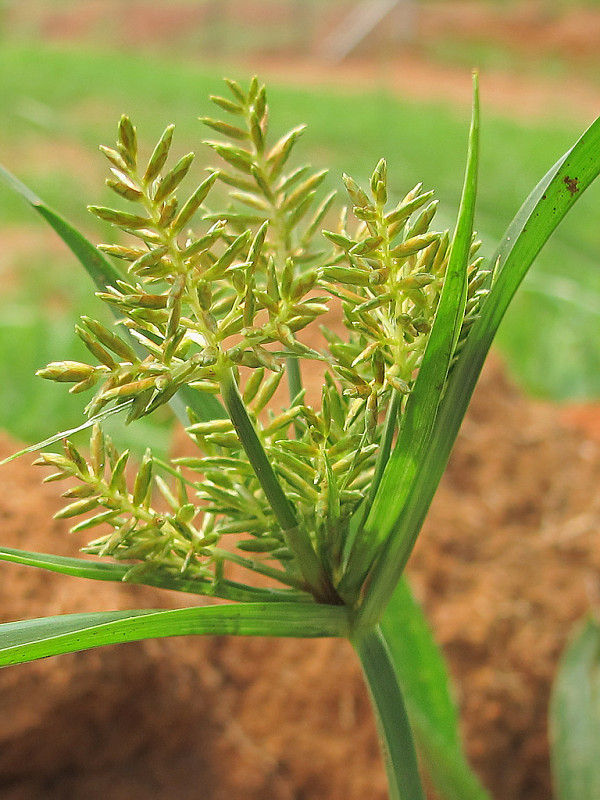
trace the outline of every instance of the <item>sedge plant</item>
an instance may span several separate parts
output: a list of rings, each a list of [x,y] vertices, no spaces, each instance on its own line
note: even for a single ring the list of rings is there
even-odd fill
[[[479,116],[476,80],[463,192],[454,232],[436,229],[434,193],[418,184],[396,203],[388,197],[387,162],[380,160],[365,186],[344,175],[347,206],[336,212],[336,196],[322,192],[326,172],[292,164],[302,126],[272,140],[265,87],[254,78],[247,89],[228,79],[226,96],[211,97],[220,114],[202,119],[214,138],[206,143],[219,161],[191,191],[182,189],[193,173],[194,154],[171,159],[172,125],[144,158],[138,147],[137,131],[127,116],[120,120],[116,147],[101,147],[113,176],[106,182],[118,197],[115,207],[89,207],[114,233],[110,243],[97,248],[5,170],[1,174],[48,221],[73,250],[96,284],[98,297],[115,312],[115,328],[83,316],[76,332],[91,356],[87,362],[55,361],[39,375],[91,394],[82,428],[90,431],[89,449],[75,446],[68,430],[36,446],[48,482],[66,482],[65,505],[56,517],[74,521],[73,532],[91,537],[83,552],[108,559],[67,558],[2,547],[1,559],[90,579],[139,583],[229,601],[180,609],[78,614],[8,623],[0,626],[0,664],[7,665],[111,643],[156,637],[207,634],[348,638],[358,655],[372,699],[386,761],[391,799],[416,800],[424,797],[412,732],[424,764],[443,798],[484,798],[488,796],[465,762],[444,669],[402,575],[449,456],[493,336],[516,289],[552,231],[600,171],[600,122],[595,122],[535,188],[511,224],[495,256],[482,258],[473,228],[479,151]],[[103,420],[115,413],[131,423],[169,405],[194,444],[193,454],[162,461],[148,450],[136,465],[103,431]],[[323,374],[320,403],[308,401],[302,372],[309,363]],[[331,331],[320,320],[334,306],[344,326]],[[322,329],[323,347],[303,337],[309,325]],[[60,452],[44,449],[61,441]]]

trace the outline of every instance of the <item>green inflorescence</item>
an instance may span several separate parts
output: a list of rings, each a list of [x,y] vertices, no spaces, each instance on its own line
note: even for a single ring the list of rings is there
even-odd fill
[[[226,81],[232,96],[210,98],[232,121],[204,118],[203,123],[224,139],[206,143],[222,161],[183,202],[176,197],[195,160],[189,153],[168,168],[174,129],[168,126],[146,164],[140,164],[136,131],[128,117],[121,118],[116,148],[101,147],[111,166],[110,189],[135,206],[134,212],[94,206],[89,210],[126,235],[100,249],[127,265],[118,284],[98,295],[118,314],[118,332],[86,316],[76,331],[96,363],[54,362],[38,373],[44,378],[73,383],[72,392],[95,389],[86,411],[91,417],[114,405],[124,405],[129,423],[168,403],[184,387],[221,397],[229,416],[207,422],[189,410],[187,432],[197,446],[197,454],[163,463],[147,452],[133,475],[125,453],[119,453],[97,424],[93,429],[89,459],[66,440],[63,454],[43,453],[38,462],[56,469],[46,480],[75,479],[60,518],[85,516],[72,530],[81,531],[107,524],[109,529],[86,547],[86,552],[132,561],[131,577],[151,570],[199,579],[199,591],[218,595],[226,564],[232,562],[320,600],[339,602],[336,588],[345,574],[345,546],[353,517],[363,509],[375,473],[381,470],[379,441],[395,429],[418,371],[442,290],[449,253],[449,234],[431,230],[437,204],[419,184],[389,210],[386,161],[377,164],[367,191],[344,175],[350,205],[332,226],[334,194],[322,191],[326,173],[306,166],[288,168],[288,161],[304,129],[297,127],[270,145],[266,90],[254,78],[247,92],[235,81]],[[470,266],[467,310],[458,345],[464,340],[490,283],[479,258]],[[333,307],[341,308],[346,335],[323,328],[324,346],[320,351],[302,341],[301,332]],[[319,361],[324,373],[320,409],[309,405],[302,387],[299,360]],[[290,399],[280,411],[280,384],[286,372]],[[225,534],[235,534],[232,545],[222,546]],[[302,560],[308,552],[314,564],[308,570]],[[319,235],[325,223],[335,228]]]

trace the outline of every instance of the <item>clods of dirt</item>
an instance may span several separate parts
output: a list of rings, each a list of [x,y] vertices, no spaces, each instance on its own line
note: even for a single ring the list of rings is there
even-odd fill
[[[385,781],[370,709],[354,654],[345,642],[219,638],[162,640],[109,647],[5,669],[0,675],[0,795],[7,800],[146,797],[164,800],[349,800],[386,798]],[[467,749],[472,762],[496,800],[547,800],[551,797],[546,720],[549,691],[558,658],[573,625],[598,599],[600,567],[600,502],[596,489],[600,472],[600,442],[566,422],[564,411],[524,400],[494,361],[485,371],[448,470],[410,564],[411,579],[449,661],[461,709]],[[89,610],[186,605],[196,600],[141,587],[88,582],[1,563],[1,620]],[[54,485],[39,486],[40,472],[22,460],[0,471],[0,540],[2,545],[74,554],[80,542],[50,517],[58,507]],[[5,438],[0,448],[3,454],[16,446]]]

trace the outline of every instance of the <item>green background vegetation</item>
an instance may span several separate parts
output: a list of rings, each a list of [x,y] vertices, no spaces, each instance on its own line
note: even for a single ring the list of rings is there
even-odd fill
[[[4,42],[0,51],[0,109],[0,161],[97,242],[112,235],[86,212],[86,204],[110,201],[103,183],[108,170],[96,146],[113,143],[120,113],[129,113],[148,152],[167,123],[177,123],[175,155],[194,149],[197,154],[196,178],[200,181],[204,164],[214,163],[211,152],[200,144],[207,133],[196,117],[212,113],[207,95],[221,92],[221,67],[206,68],[164,57]],[[4,186],[0,187],[0,222],[4,269],[0,307],[0,426],[27,440],[42,438],[56,428],[76,424],[84,398],[69,397],[62,387],[48,384],[31,375],[48,361],[82,355],[71,329],[78,315],[94,308],[89,283],[72,257],[25,204]],[[278,133],[303,121],[309,126],[303,142],[305,157],[317,167],[330,167],[329,186],[342,190],[342,171],[364,182],[381,155],[389,159],[391,190],[400,196],[420,180],[440,198],[440,224],[451,227],[459,197],[466,149],[468,110],[447,105],[402,100],[383,90],[365,92],[351,87],[291,88],[271,84],[272,130]],[[513,373],[532,394],[559,400],[600,395],[600,226],[598,222],[599,189],[594,186],[558,232],[532,272],[502,328],[499,342]],[[476,223],[487,256],[529,191],[583,129],[579,124],[559,118],[523,123],[488,112],[484,96],[481,186]],[[245,82],[250,76],[237,69],[224,71]],[[146,431],[132,431],[127,435],[145,440]],[[9,255],[15,241],[21,242],[13,260]]]

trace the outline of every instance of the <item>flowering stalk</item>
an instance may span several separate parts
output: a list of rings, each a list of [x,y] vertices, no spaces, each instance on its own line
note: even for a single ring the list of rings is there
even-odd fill
[[[422,788],[415,749],[409,721],[397,674],[389,650],[380,630],[376,627],[354,637],[352,642],[361,662],[375,711],[380,735],[384,745],[384,756],[388,775],[390,800],[424,800],[425,796]]]

